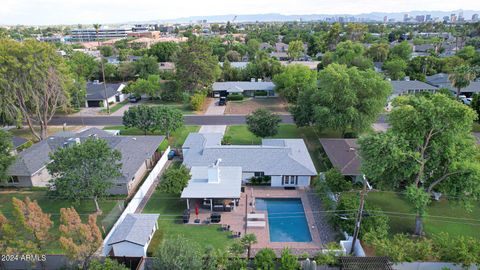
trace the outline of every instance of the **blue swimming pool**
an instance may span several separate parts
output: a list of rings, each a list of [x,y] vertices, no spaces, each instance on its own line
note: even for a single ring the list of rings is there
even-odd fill
[[[267,211],[268,215],[268,219],[270,242],[311,242],[312,240],[309,229],[301,199],[297,198],[287,199],[263,199],[255,198],[255,209],[262,211]]]

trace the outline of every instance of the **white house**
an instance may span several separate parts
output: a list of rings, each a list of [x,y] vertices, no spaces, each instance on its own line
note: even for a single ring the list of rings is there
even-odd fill
[[[109,250],[109,255],[120,257],[124,256],[127,257],[146,257],[148,247],[155,232],[158,228],[158,222],[159,214],[128,214],[122,222],[115,230],[107,243]]]
[[[108,102],[109,104],[113,104],[124,101],[126,97],[122,92],[126,85],[122,83],[106,83],[106,90],[103,82],[93,81],[95,82],[88,82],[86,89],[87,94],[85,102],[85,107],[106,107]]]

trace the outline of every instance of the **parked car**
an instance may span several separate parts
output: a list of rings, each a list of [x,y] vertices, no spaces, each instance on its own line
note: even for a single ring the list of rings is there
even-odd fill
[[[218,105],[221,106],[225,106],[227,102],[227,101],[226,97],[220,97]]]
[[[458,97],[461,102],[466,105],[470,105],[472,101],[472,98],[468,98],[464,95],[461,95]]]
[[[136,103],[141,100],[141,96],[130,95],[132,96],[129,97],[129,102],[134,103]]]

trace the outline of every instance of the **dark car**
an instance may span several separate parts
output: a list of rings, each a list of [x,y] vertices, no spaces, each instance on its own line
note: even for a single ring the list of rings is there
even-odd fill
[[[218,104],[220,106],[225,106],[227,102],[227,101],[226,97],[220,97]]]
[[[129,101],[132,103],[136,103],[141,100],[141,96],[133,96],[133,95],[129,97]]]

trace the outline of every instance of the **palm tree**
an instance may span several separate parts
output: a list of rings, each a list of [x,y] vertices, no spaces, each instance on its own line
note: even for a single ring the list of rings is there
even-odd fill
[[[101,68],[103,80],[104,90],[104,95],[106,100],[107,114],[110,114],[110,108],[108,100],[106,83],[104,65],[104,61],[103,56],[104,55],[100,54],[101,60]],[[96,37],[98,44],[99,50],[100,48],[99,30],[101,26],[100,24],[99,24],[93,24],[93,26],[96,32]]]
[[[255,234],[246,234],[240,241],[247,250],[247,258],[250,258],[251,252],[251,247],[252,245],[257,243],[257,239]]]
[[[453,73],[449,74],[448,78],[451,82],[452,86],[456,88],[457,89],[456,93],[456,97],[458,98],[460,94],[461,89],[466,87],[469,86],[470,82],[475,79],[476,75],[476,73],[474,69],[468,66],[464,65],[463,65],[455,68],[454,67]]]

